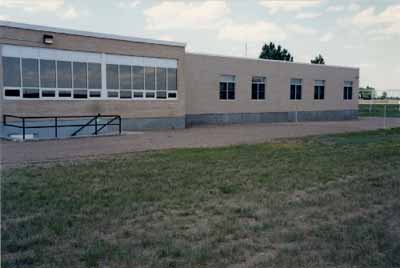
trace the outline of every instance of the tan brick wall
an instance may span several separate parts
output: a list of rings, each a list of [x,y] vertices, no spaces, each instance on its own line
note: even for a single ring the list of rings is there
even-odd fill
[[[185,88],[183,76],[185,51],[183,47],[172,46],[106,39],[73,35],[69,34],[51,33],[54,37],[54,44],[49,46],[42,43],[43,34],[47,32],[4,27],[0,27],[0,44],[8,44],[35,47],[41,47],[77,51],[103,53],[136,56],[144,56],[156,58],[161,58],[176,59],[178,62],[178,100],[83,100],[7,100],[1,99],[1,112],[17,115],[34,115],[38,116],[59,115],[82,115],[102,113],[113,114],[119,114],[124,117],[166,117],[185,116]],[[2,76],[2,66],[0,63],[0,80],[3,81]]]
[[[185,74],[187,93],[187,114],[226,113],[242,113],[299,111],[338,110],[357,109],[358,81],[359,69],[305,64],[297,64],[227,57],[186,54],[185,59]],[[236,75],[236,100],[219,100],[219,83],[221,74]],[[266,94],[267,100],[251,100],[251,82],[252,76],[263,76],[267,77]],[[303,78],[302,95],[302,100],[289,100],[290,78]],[[325,80],[325,100],[314,100],[314,80]],[[344,80],[353,80],[353,100],[343,100],[343,86]]]

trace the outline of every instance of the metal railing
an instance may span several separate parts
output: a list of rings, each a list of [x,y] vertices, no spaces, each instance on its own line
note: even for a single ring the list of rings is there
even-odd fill
[[[91,133],[91,135],[98,135],[105,127],[110,126],[118,126],[118,134],[121,135],[122,130],[121,117],[118,115],[100,115],[102,114],[87,116],[16,116],[7,114],[3,114],[3,125],[6,126],[22,129],[22,139],[25,140],[26,138],[26,130],[29,129],[54,128],[54,137],[59,139],[59,128],[75,127],[79,128],[70,135],[72,137],[83,131],[85,129],[89,127],[94,127],[94,132]],[[52,125],[48,124],[38,125],[32,125],[28,124],[36,121],[33,120],[38,120],[41,119],[50,119],[53,123]],[[71,124],[64,122],[70,119],[72,120],[77,119],[83,119],[86,118],[90,119],[86,123],[82,124]],[[109,119],[103,123],[98,121],[102,119]],[[11,121],[6,119],[12,119],[19,119]]]

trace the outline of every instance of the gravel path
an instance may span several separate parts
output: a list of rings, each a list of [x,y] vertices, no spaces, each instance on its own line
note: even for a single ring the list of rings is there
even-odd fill
[[[353,121],[319,122],[282,123],[266,124],[233,125],[219,126],[204,126],[178,130],[149,131],[125,133],[121,136],[112,136],[77,138],[58,140],[15,142],[2,140],[0,144],[1,148],[1,163],[3,167],[13,167],[22,165],[60,161],[103,157],[114,154],[173,148],[204,147],[213,147],[237,144],[244,144],[259,143],[279,138],[287,138],[334,133],[354,132],[378,129],[383,127],[383,118],[364,118]],[[400,118],[388,118],[387,127],[400,127]]]

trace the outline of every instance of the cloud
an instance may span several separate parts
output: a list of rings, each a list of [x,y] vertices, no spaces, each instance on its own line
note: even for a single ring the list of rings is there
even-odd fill
[[[296,15],[296,18],[301,19],[311,19],[316,18],[322,15],[322,13],[310,12],[301,12]]]
[[[333,6],[328,6],[326,10],[329,12],[339,12],[344,10],[345,8],[345,6],[341,5],[331,5]]]
[[[266,40],[275,40],[280,41],[288,38],[283,28],[276,24],[271,22],[263,21],[258,21],[251,24],[238,24],[232,23],[221,28],[218,36],[220,39],[224,39],[236,41],[249,42],[262,42]]]
[[[168,1],[166,2],[162,2],[145,10],[144,14],[146,18],[146,28],[152,30],[180,29],[184,28],[199,29],[212,29],[218,27],[229,13],[230,11],[226,1],[210,1],[200,2]]]
[[[140,1],[136,0],[132,0],[134,1],[120,1],[116,3],[116,7],[121,8],[136,8],[140,3]]]
[[[64,0],[0,0],[0,7],[7,8],[12,8],[21,9],[25,11],[29,11],[33,12],[40,11],[53,11],[57,10],[62,7],[63,7],[64,3]]]
[[[319,5],[320,1],[318,0],[300,0],[296,1],[280,0],[272,0],[270,1],[260,1],[259,4],[268,9],[269,14],[272,15],[277,13],[281,11],[284,12],[292,12],[299,11],[305,8],[311,7]]]
[[[333,34],[331,32],[329,32],[325,34],[319,39],[321,42],[328,42],[333,39]]]
[[[314,35],[318,32],[315,29],[311,28],[305,27],[299,24],[289,24],[285,26],[285,27],[289,32],[301,35]]]
[[[9,16],[5,15],[0,15],[0,20],[9,20]]]
[[[78,11],[73,7],[68,7],[62,16],[65,19],[74,19],[78,17],[79,15]]]
[[[377,12],[375,7],[369,7],[365,9],[354,15],[351,19],[351,23],[356,26],[362,29],[367,29],[376,28],[370,31],[383,34],[400,34],[400,4],[398,5],[394,5],[386,7],[382,12]]]

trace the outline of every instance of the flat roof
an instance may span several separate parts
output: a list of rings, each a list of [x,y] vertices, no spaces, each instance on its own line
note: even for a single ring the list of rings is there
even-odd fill
[[[319,64],[315,64],[304,62],[294,62],[279,60],[264,59],[260,58],[255,58],[240,56],[235,56],[216,54],[201,53],[195,52],[187,52],[184,54],[188,55],[201,56],[216,57],[234,59],[239,59],[255,61],[267,62],[276,63],[295,64],[299,65],[303,65],[319,67],[328,67],[345,68],[359,70],[359,68],[358,67],[344,66],[335,65]]]
[[[49,32],[66,34],[91,37],[106,39],[120,40],[134,42],[153,44],[171,46],[181,47],[185,47],[186,43],[159,40],[143,38],[132,37],[119,35],[110,34],[76,30],[53,27],[34,25],[24,23],[20,23],[8,21],[0,20],[0,26],[23,29]]]

